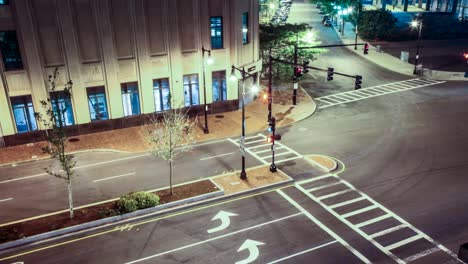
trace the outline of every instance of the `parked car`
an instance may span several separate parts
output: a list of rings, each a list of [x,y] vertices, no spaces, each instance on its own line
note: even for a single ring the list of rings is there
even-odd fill
[[[331,20],[327,19],[329,20],[325,20],[323,23],[324,26],[328,27],[332,26]]]

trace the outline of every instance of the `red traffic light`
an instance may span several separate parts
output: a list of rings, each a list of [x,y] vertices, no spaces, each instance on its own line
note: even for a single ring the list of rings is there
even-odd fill
[[[463,55],[466,60],[468,60],[468,53],[464,53]]]
[[[270,143],[271,143],[275,140],[274,139],[273,135],[269,135],[267,138],[267,142]]]

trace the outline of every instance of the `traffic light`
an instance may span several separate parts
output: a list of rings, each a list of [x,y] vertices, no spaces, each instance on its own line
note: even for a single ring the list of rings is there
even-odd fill
[[[466,53],[464,53],[463,56],[467,64],[468,62],[468,52]]]
[[[267,138],[267,143],[273,143],[274,142],[274,138],[273,135],[269,135]]]
[[[368,53],[369,47],[368,43],[365,43],[364,46],[364,54],[367,55]]]
[[[307,67],[309,64],[309,60],[304,60],[303,63],[303,73],[308,73],[309,71]]]
[[[329,81],[333,80],[334,68],[328,67],[327,72],[327,81]]]
[[[271,117],[270,121],[269,119],[268,122],[268,130],[270,133],[274,133],[274,132],[276,128],[275,125],[276,127],[276,119],[275,117]]]
[[[296,67],[296,72],[295,76],[298,77],[302,77],[303,75],[303,68],[301,67]]]
[[[362,80],[362,76],[358,75],[357,75],[355,77],[355,90],[359,89],[361,88]]]

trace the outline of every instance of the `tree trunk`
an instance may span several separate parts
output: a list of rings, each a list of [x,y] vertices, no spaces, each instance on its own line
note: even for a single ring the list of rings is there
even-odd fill
[[[68,193],[69,203],[70,215],[70,219],[73,219],[74,217],[73,200],[72,189],[71,180],[67,180],[67,185]]]
[[[170,177],[170,192],[171,196],[173,194],[172,179],[172,157],[169,161]]]
[[[431,0],[426,0],[426,5],[425,10],[428,11],[430,10],[431,2]]]
[[[423,4],[422,0],[418,0],[418,7],[421,8],[422,8],[422,4]]]
[[[403,8],[404,12],[407,12],[408,8],[408,4],[409,0],[404,0],[404,10]]]

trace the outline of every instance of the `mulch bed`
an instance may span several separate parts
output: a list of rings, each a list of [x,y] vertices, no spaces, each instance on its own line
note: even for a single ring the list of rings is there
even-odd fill
[[[63,228],[81,224],[92,221],[104,218],[109,217],[108,212],[114,209],[114,202],[110,202],[74,210],[75,215],[73,219],[69,219],[69,211],[45,217],[14,224],[0,227],[0,243],[17,240],[23,238]],[[171,196],[169,188],[155,192],[160,198],[160,204],[163,204],[188,198],[220,190],[209,180],[204,180],[175,187],[173,187],[173,193]]]

